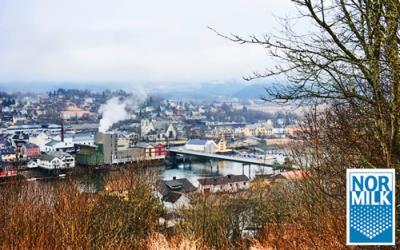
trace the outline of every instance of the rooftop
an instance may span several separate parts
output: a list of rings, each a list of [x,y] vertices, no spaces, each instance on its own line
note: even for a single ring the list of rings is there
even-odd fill
[[[225,176],[219,176],[215,177],[205,178],[198,179],[198,182],[202,185],[222,185],[230,183],[242,182],[246,182],[250,180],[249,179],[246,175],[229,175]]]
[[[192,145],[205,145],[207,142],[207,140],[196,139],[192,139],[190,140],[185,144]]]

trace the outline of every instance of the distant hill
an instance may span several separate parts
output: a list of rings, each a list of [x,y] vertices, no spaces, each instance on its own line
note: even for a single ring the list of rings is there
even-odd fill
[[[204,99],[217,99],[220,97],[232,97],[236,93],[242,89],[245,84],[238,82],[231,81],[233,82],[215,83],[204,83],[196,85],[188,86],[182,86],[178,88],[174,88],[163,91],[159,91],[158,94],[165,98],[181,98]],[[154,94],[157,94],[157,90],[154,90]]]
[[[213,83],[204,83],[200,85],[193,87],[190,89],[170,90],[162,92],[161,96],[165,98],[182,98],[205,99],[232,98],[236,98],[244,100],[251,100],[260,99],[268,94],[265,89],[272,84],[262,84],[258,83],[254,84],[250,84],[241,82],[226,82],[224,83],[215,84]]]
[[[243,100],[256,99],[261,99],[261,98],[266,96],[267,94],[266,89],[265,91],[266,86],[264,85],[259,84],[256,84],[252,85],[246,86],[241,89],[232,95],[232,97],[238,98]]]
[[[24,92],[28,91],[37,92],[44,92],[60,88],[71,89],[86,89],[92,91],[102,91],[110,88],[115,89],[125,89],[128,91],[139,87],[148,93],[148,94],[155,95],[165,98],[180,99],[214,100],[222,98],[236,98],[244,100],[259,99],[266,96],[265,87],[271,86],[271,83],[259,82],[231,81],[226,81],[221,83],[209,82],[194,84],[185,84],[181,82],[177,83],[171,82],[166,84],[167,88],[162,86],[162,84],[153,83],[149,84],[137,83],[109,82],[41,82],[29,83],[25,82],[11,83],[0,83],[0,89],[7,92],[20,91]],[[149,87],[151,85],[151,89],[145,87]]]

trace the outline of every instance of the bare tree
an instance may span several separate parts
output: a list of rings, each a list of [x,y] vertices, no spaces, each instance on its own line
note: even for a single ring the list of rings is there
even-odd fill
[[[276,59],[278,63],[275,69],[262,73],[256,72],[246,78],[248,80],[280,75],[286,76],[289,84],[268,90],[271,99],[287,101],[292,100],[319,100],[331,104],[341,104],[355,112],[369,118],[368,129],[374,132],[373,135],[379,146],[380,153],[384,156],[385,161],[382,166],[398,166],[400,161],[400,134],[399,130],[400,84],[399,46],[400,42],[399,22],[400,18],[400,2],[396,0],[291,0],[297,7],[302,18],[314,25],[316,29],[306,34],[300,34],[294,30],[290,19],[285,19],[283,36],[272,35],[243,37],[238,35],[228,35],[218,34],[240,44],[249,44],[260,45],[266,48],[271,56]]]

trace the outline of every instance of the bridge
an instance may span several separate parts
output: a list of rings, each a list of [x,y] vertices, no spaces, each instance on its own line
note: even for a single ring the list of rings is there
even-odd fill
[[[200,157],[204,158],[222,160],[236,162],[246,164],[251,164],[263,166],[272,167],[272,166],[271,162],[266,162],[275,158],[273,156],[263,159],[251,158],[235,156],[224,155],[212,153],[208,153],[196,151],[187,150],[180,148],[171,148],[167,149],[170,153],[184,155]]]

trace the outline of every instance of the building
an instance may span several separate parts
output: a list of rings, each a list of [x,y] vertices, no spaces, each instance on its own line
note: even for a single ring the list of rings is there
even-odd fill
[[[154,125],[152,121],[148,119],[143,119],[142,121],[141,119],[141,123],[140,130],[142,139],[143,138],[152,131],[154,131],[155,130]]]
[[[37,166],[44,169],[49,170],[56,170],[61,169],[59,170],[68,169],[75,167],[75,159],[70,154],[63,152],[56,151],[58,152],[53,152],[42,154],[38,160],[37,161]]]
[[[21,153],[24,158],[29,159],[36,158],[40,157],[40,150],[39,146],[31,143],[26,143],[21,146]]]
[[[166,154],[166,146],[162,144],[153,145],[146,143],[138,143],[135,148],[139,148],[142,149],[142,160],[160,160],[165,158]]]
[[[236,192],[242,190],[249,189],[250,187],[250,181],[248,177],[244,175],[228,175],[226,176],[219,176],[215,177],[205,178],[198,179],[199,185],[199,191],[202,192],[208,193],[225,192]]]
[[[10,126],[7,128],[7,132],[13,134],[20,132],[20,133],[24,133],[30,135],[37,135],[41,133],[52,135],[60,134],[61,130],[61,125],[53,124],[43,124],[37,125],[33,124],[31,125],[16,125]]]
[[[7,147],[7,148],[0,149],[0,160],[3,162],[12,162],[16,161],[17,158],[15,149],[11,147]]]
[[[95,145],[102,145],[103,156],[104,164],[108,165],[112,164],[116,164],[132,162],[140,160],[149,160],[162,159],[166,156],[156,156],[154,148],[152,145],[148,144],[139,145],[139,144],[132,148],[127,147],[118,148],[118,139],[116,134],[106,133],[97,133],[95,136]]]
[[[77,124],[71,124],[65,125],[65,131],[67,131],[77,133],[87,133],[89,132],[94,133],[98,132],[99,124],[97,123],[81,123]]]
[[[29,143],[31,143],[39,146],[40,151],[42,152],[46,152],[46,144],[51,140],[49,135],[48,135],[44,133],[41,133],[35,136],[30,136],[29,139]]]
[[[63,119],[67,119],[65,120],[72,119],[77,119],[81,118],[85,116],[89,116],[93,115],[93,113],[89,111],[74,107],[69,107],[69,108],[61,113]]]
[[[255,123],[257,124],[246,125],[243,129],[243,134],[246,136],[261,136],[259,137],[271,136],[273,133],[273,127],[265,123]]]
[[[196,189],[190,181],[185,178],[177,179],[174,176],[173,179],[168,181],[164,180],[158,180],[156,184],[156,194],[161,200],[168,211],[173,211],[173,210],[187,206],[189,202],[188,194],[192,192],[196,191]]]
[[[207,153],[215,153],[217,150],[217,146],[214,141],[210,140],[192,139],[186,143],[184,147],[186,150],[197,151]]]
[[[173,125],[169,123],[160,123],[160,122],[155,124],[155,127],[158,135],[158,139],[161,140],[176,140],[177,138],[177,131]]]
[[[93,146],[94,144],[94,136],[91,134],[87,133],[83,134],[67,134],[64,136],[64,140],[61,139],[63,138],[55,137],[45,144],[45,152],[51,152],[58,151],[71,152],[71,153],[75,151],[75,146],[78,145],[86,145]]]
[[[112,155],[112,164],[118,164],[122,163],[122,164],[126,163],[135,162],[139,160],[149,160],[143,154],[143,150],[139,148],[128,148],[130,149],[118,150]]]
[[[29,140],[29,135],[24,133],[18,132],[14,134],[13,134],[11,138],[12,144],[15,147],[20,146],[28,142]]]
[[[118,142],[116,134],[106,133],[97,133],[95,136],[95,144],[99,145],[100,144],[102,145],[103,151],[104,160],[104,164],[108,165],[109,164],[113,164],[113,156],[115,156],[118,149]]]
[[[97,144],[92,146],[88,145],[81,145],[78,147],[78,151],[75,158],[76,160],[76,164],[84,166],[102,166],[104,163],[103,144]]]
[[[140,137],[138,133],[133,132],[126,135],[126,136],[128,139],[129,143],[128,147],[131,148],[133,148],[139,141]]]
[[[157,157],[161,158],[165,158],[166,154],[167,154],[166,147],[165,145],[161,144],[156,144],[158,145],[154,146],[154,154],[157,159]]]
[[[162,121],[158,121],[154,122],[150,120],[146,119],[142,119],[144,120],[141,120],[141,137],[143,140],[150,141],[154,141],[175,140],[177,139],[178,135],[177,129],[171,123]]]
[[[231,152],[231,150],[227,148],[227,146],[226,141],[224,136],[222,136],[218,142],[216,152],[221,153]]]

